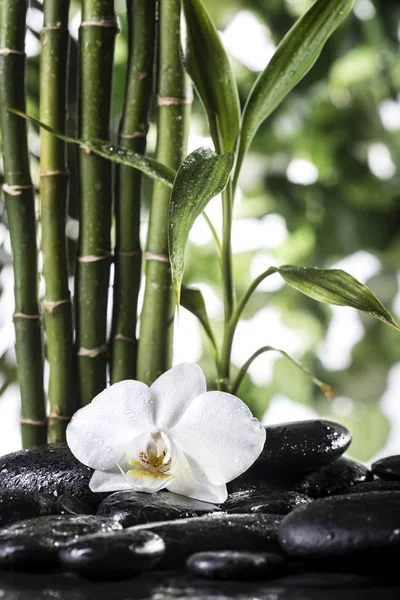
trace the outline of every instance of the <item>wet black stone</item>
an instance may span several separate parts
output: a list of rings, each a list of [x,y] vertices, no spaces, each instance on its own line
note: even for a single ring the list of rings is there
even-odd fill
[[[333,462],[343,454],[351,443],[351,434],[346,428],[334,422],[318,420],[308,420],[264,427],[266,431],[266,438],[263,451],[251,469],[249,475],[257,474],[266,477],[273,473],[275,477],[278,472],[284,478],[289,474],[296,474],[300,471],[311,470]]]
[[[56,515],[57,516],[42,517],[26,520],[0,529],[0,569],[14,569],[30,571],[36,569],[44,570],[58,566],[58,552],[62,546],[80,536],[100,532],[104,532],[122,529],[121,525],[111,520],[93,516],[81,516],[77,517]]]
[[[379,492],[387,492],[394,491],[392,492],[400,491],[400,481],[389,481],[378,479],[374,479],[376,480],[356,483],[341,490],[341,494],[345,494]]]
[[[131,491],[120,491],[108,496],[99,506],[97,512],[99,516],[111,518],[119,522],[125,527],[152,522],[169,520],[199,516],[220,510],[217,506],[172,493],[167,491],[162,491],[155,494],[149,494]]]
[[[83,515],[89,515],[94,513],[94,509],[87,504],[77,498],[74,497],[67,494],[64,494],[57,499],[57,512],[62,515],[70,515],[74,516]]]
[[[0,492],[0,527],[19,521],[35,517],[53,514],[57,511],[55,501],[43,494],[38,493],[4,490]]]
[[[214,514],[212,515],[136,526],[130,529],[132,531],[143,530],[156,532],[164,541],[166,546],[166,552],[158,567],[162,569],[183,568],[185,560],[193,553],[211,550],[241,550],[279,553],[280,549],[277,539],[277,531],[283,516],[278,515],[256,514]]]
[[[93,470],[79,462],[72,454],[68,447],[62,443],[58,445],[52,445],[17,451],[0,457],[0,490],[12,490],[38,492],[50,495],[56,498],[64,494],[69,494],[95,507],[109,494],[92,493],[88,486]]]
[[[300,483],[296,487],[299,491],[313,498],[316,498],[340,493],[349,487],[357,483],[366,481],[373,476],[368,469],[368,468],[361,464],[345,457],[341,457],[333,463],[320,468],[310,473],[306,474]]]
[[[260,579],[268,579],[280,576],[284,573],[287,567],[287,563],[284,557],[271,553],[263,553],[239,551],[211,551],[196,553],[189,557],[186,564],[189,571],[195,575],[212,579],[230,579],[237,580]]]
[[[305,472],[294,473],[289,475],[286,473],[256,473],[257,467],[252,466],[249,470],[227,484],[227,489],[229,494],[239,492],[244,492],[248,494],[267,494],[283,491],[293,491],[302,479]]]
[[[373,474],[385,480],[395,480],[400,481],[400,455],[392,455],[379,460],[372,464],[371,470]]]
[[[61,565],[66,568],[72,570],[85,577],[99,579],[120,579],[130,577],[145,570],[151,569],[158,563],[165,552],[165,544],[159,536],[149,531],[138,531],[134,532],[126,530],[121,532],[106,533],[83,536],[79,540],[68,543],[59,553],[59,560]]]
[[[247,492],[249,491],[235,492],[230,494],[227,500],[221,507],[229,513],[257,513],[286,515],[297,506],[311,501],[311,498],[303,494],[294,491],[278,490],[272,490],[263,493],[259,491]]]
[[[385,563],[389,557],[400,557],[400,492],[373,492],[368,494],[341,495],[318,499],[306,505],[297,508],[283,519],[279,532],[279,540],[285,553],[292,558],[305,560],[330,561],[341,560],[343,564],[360,566],[365,568],[374,565],[375,571],[379,563]]]

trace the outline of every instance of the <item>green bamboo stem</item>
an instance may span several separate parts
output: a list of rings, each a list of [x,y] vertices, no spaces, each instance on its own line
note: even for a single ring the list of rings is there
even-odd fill
[[[150,385],[162,373],[171,367],[174,317],[174,300],[168,251],[168,220],[170,189],[163,184],[155,183],[153,193],[145,258],[146,262],[146,279],[144,301],[141,319],[137,372],[138,379]],[[179,167],[186,153],[191,97],[189,96],[188,81],[182,67],[180,53],[180,0],[160,1],[158,96],[158,131],[156,156],[157,160],[175,169]]]
[[[15,302],[14,321],[16,340],[16,354],[22,407],[21,412],[22,441],[24,447],[46,443],[46,431],[45,402],[43,384],[43,357],[41,325],[37,296],[38,275],[37,270],[37,253],[35,219],[34,191],[30,175],[26,125],[24,120],[4,109],[4,105],[16,108],[25,112],[25,57],[24,46],[27,0],[1,0],[0,5],[0,103],[0,122],[2,138],[5,183],[3,187],[5,198],[12,250],[14,274],[14,292]]]
[[[40,175],[40,208],[41,212],[43,271],[46,291],[43,303],[47,341],[47,356],[50,368],[50,373],[48,397],[50,405],[50,413],[48,419],[48,436],[51,443],[65,441],[65,430],[75,409],[74,376],[72,366],[73,355],[72,324],[72,310],[68,284],[65,229],[66,223],[67,178],[66,167],[65,144],[42,128],[41,133]],[[69,0],[44,0],[43,10],[44,16],[44,24],[41,33],[40,100],[40,119],[58,131],[65,133],[66,111],[66,75],[68,44],[68,22]]]
[[[140,243],[140,207],[142,180],[142,173],[138,170],[119,165],[116,175],[116,194],[115,217],[116,225],[115,270],[111,343],[111,384],[122,380],[136,378],[137,343],[136,334],[137,312],[137,303],[140,284],[142,255]],[[145,154],[148,116],[153,77],[154,42],[155,26],[155,0],[127,0],[129,52],[124,105],[119,134],[119,144],[141,154]]]
[[[274,267],[270,267],[253,280],[249,287],[243,295],[238,304],[231,314],[229,322],[225,322],[224,333],[224,337],[221,352],[221,356],[218,368],[218,377],[217,384],[219,389],[225,391],[230,391],[231,387],[231,381],[230,372],[232,348],[234,336],[239,320],[251,296],[260,283],[266,278],[276,272]]]
[[[107,352],[106,335],[107,308],[111,244],[110,240],[112,195],[111,163],[91,153],[86,149],[80,150],[80,230],[76,274],[76,338],[78,358],[78,382],[80,404],[85,405],[106,387]],[[80,137],[86,139],[95,138],[108,139],[110,114],[114,45],[117,28],[112,0],[82,0],[82,19],[79,36],[80,61],[79,108]]]

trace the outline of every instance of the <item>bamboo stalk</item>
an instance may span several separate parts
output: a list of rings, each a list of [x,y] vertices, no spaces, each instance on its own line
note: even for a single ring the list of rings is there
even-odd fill
[[[112,192],[111,163],[82,149],[80,153],[80,231],[76,275],[76,316],[78,364],[78,380],[80,404],[85,405],[106,387],[107,350],[106,341],[107,308],[110,262],[110,243]],[[80,104],[79,109],[80,137],[84,139],[95,138],[108,139],[110,114],[114,45],[117,28],[112,0],[82,0],[82,19],[79,36],[80,60]]]
[[[65,429],[75,409],[74,376],[72,366],[73,353],[72,326],[72,310],[68,284],[68,276],[66,250],[66,211],[67,189],[66,156],[65,144],[42,128],[41,133],[40,175],[40,191],[43,269],[46,291],[43,303],[47,341],[47,355],[50,367],[50,375],[48,397],[50,405],[50,412],[48,420],[48,436],[51,443],[65,441]],[[64,133],[66,118],[66,78],[68,43],[68,22],[69,0],[44,0],[43,10],[44,16],[44,24],[41,33],[40,100],[40,119],[58,131]]]
[[[126,379],[136,379],[137,344],[136,335],[137,311],[137,302],[140,284],[142,255],[140,243],[140,209],[142,173],[135,169],[119,166],[116,173],[116,203],[115,210],[116,226],[115,271],[111,344],[111,383]],[[124,104],[119,133],[119,144],[141,154],[145,154],[149,104],[152,90],[155,22],[155,0],[127,0],[129,52]]]
[[[162,372],[171,367],[174,317],[174,300],[168,251],[168,220],[170,189],[157,181],[154,185],[145,258],[146,262],[146,279],[144,301],[141,317],[140,336],[138,352],[138,379],[150,385]],[[186,153],[191,97],[187,79],[182,66],[180,54],[180,0],[160,0],[160,11],[158,73],[158,131],[156,156],[157,160],[175,169],[179,167]]]
[[[30,175],[26,125],[24,120],[6,110],[3,105],[17,108],[25,113],[25,57],[24,46],[27,0],[1,0],[0,5],[0,103],[0,122],[2,138],[4,169],[4,190],[13,257],[15,306],[14,321],[16,340],[16,353],[21,400],[21,417],[22,439],[24,447],[46,443],[46,426],[43,381],[43,359],[41,325],[37,296],[38,275],[37,270],[37,247],[36,240],[34,191]]]

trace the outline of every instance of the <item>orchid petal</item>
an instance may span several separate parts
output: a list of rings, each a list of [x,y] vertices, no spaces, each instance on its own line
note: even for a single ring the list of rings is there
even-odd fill
[[[153,419],[153,404],[149,388],[141,382],[130,380],[126,380],[115,384],[106,389],[95,397],[91,403],[76,412],[68,425],[66,435],[68,444],[72,452],[79,461],[88,466],[102,471],[115,470],[116,461],[121,461],[125,456],[127,446],[132,439],[144,432],[155,430]]]
[[[133,472],[133,470],[127,472],[127,482],[131,489],[138,492],[150,493],[154,493],[159,491],[165,488],[173,478],[172,475],[167,477],[159,478],[155,478],[150,475],[147,471],[138,471]]]
[[[132,487],[125,479],[117,467],[114,471],[105,471],[95,470],[89,483],[89,487],[92,492],[109,492],[132,489]]]
[[[171,482],[166,486],[169,491],[203,501],[213,503],[223,503],[227,498],[227,490],[226,485],[213,485],[207,478],[202,470],[196,462],[187,457],[180,449],[178,449],[177,464],[176,471]]]
[[[168,430],[176,424],[196,397],[206,392],[206,381],[203,373],[200,367],[196,364],[182,363],[177,365],[160,376],[152,385],[150,389],[155,408],[155,423],[160,430]]]
[[[257,419],[253,417],[247,406],[238,398],[230,394],[222,392],[206,392],[197,397],[187,408],[182,417],[169,432],[170,437],[174,440],[188,458],[200,466],[210,483],[217,486],[227,483],[244,472],[252,465],[263,449],[266,434],[265,430]]]

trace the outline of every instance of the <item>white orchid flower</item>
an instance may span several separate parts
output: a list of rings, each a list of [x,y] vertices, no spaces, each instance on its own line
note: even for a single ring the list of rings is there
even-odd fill
[[[128,380],[114,384],[95,397],[91,403],[76,412],[67,428],[67,442],[72,452],[79,461],[95,470],[88,487],[95,492],[106,492],[131,489],[141,492],[153,493],[165,488],[172,492],[209,502],[222,503],[227,499],[226,483],[247,470],[261,453],[265,439],[265,430],[242,401],[231,394],[215,391],[207,392],[204,374],[198,365],[184,363],[174,367],[159,377],[150,387],[138,381]]]

